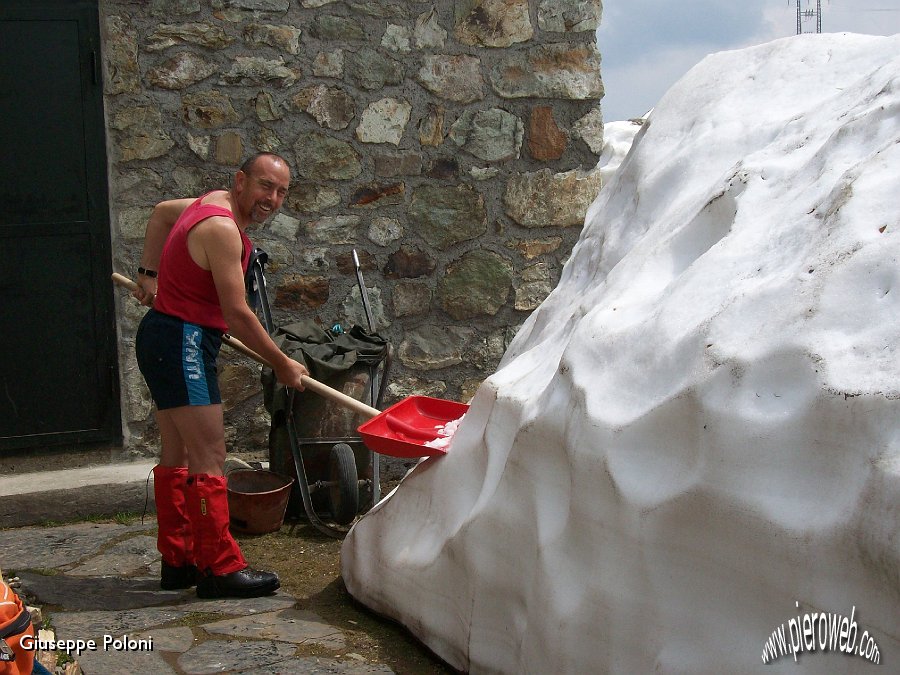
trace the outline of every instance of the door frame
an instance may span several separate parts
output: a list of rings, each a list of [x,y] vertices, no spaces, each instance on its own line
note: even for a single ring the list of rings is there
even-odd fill
[[[85,167],[87,184],[88,228],[91,256],[90,279],[94,323],[97,337],[92,353],[96,365],[98,382],[109,384],[108,391],[97,391],[97,398],[104,410],[103,418],[95,428],[0,438],[0,452],[47,447],[97,445],[122,446],[122,425],[119,366],[114,295],[109,279],[112,269],[112,252],[106,143],[108,130],[105,116],[102,68],[102,49],[99,0],[3,0],[0,10],[0,19],[49,20],[72,20],[78,23],[79,49],[79,69],[84,119]],[[71,391],[59,395],[72,395]]]

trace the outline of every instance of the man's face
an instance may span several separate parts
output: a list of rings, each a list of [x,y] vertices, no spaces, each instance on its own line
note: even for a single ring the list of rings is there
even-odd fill
[[[264,156],[257,159],[249,173],[238,172],[235,180],[237,204],[242,216],[250,222],[263,223],[280,208],[286,196],[290,181],[290,172],[285,163],[274,157]]]

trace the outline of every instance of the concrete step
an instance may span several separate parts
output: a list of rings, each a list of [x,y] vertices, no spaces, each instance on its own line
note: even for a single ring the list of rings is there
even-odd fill
[[[113,516],[119,513],[142,513],[146,504],[149,513],[155,512],[151,470],[156,463],[153,459],[74,468],[0,475],[0,527],[14,527],[64,521],[101,515]]]

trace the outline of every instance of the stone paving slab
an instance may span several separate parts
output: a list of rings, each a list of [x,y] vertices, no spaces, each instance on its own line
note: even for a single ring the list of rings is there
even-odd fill
[[[59,640],[94,640],[98,648],[84,651],[76,657],[86,675],[152,675],[216,673],[286,673],[356,675],[393,673],[384,664],[370,664],[357,654],[341,654],[348,648],[345,633],[312,612],[296,609],[297,600],[283,590],[263,598],[198,600],[193,589],[162,591],[159,587],[159,555],[155,549],[155,538],[146,532],[156,526],[153,519],[142,525],[83,523],[52,527],[31,527],[2,531],[4,547],[0,547],[0,568],[18,573],[23,591],[45,609]],[[302,645],[334,652],[334,658],[302,656],[297,654]],[[132,639],[132,648],[104,647],[104,636],[112,640]]]
[[[147,578],[123,578],[114,576],[98,577],[69,576],[65,574],[48,575],[21,571],[18,575],[26,592],[35,598],[38,604],[55,606],[67,610],[128,610],[163,605],[171,605],[193,594],[191,590],[177,591],[162,591],[159,587],[159,580]]]
[[[294,609],[287,609],[275,612],[271,612],[235,619],[227,619],[204,625],[204,629],[209,633],[226,635],[236,637],[247,637],[259,639],[269,639],[298,644],[314,644],[333,650],[346,649],[346,640],[341,630],[326,623],[317,615],[312,612]]]
[[[296,657],[292,659],[272,664],[266,672],[282,675],[390,675],[395,672],[386,666],[378,664],[368,664],[350,660],[349,661],[319,657]],[[248,674],[261,672],[258,670],[245,670],[237,672]]]
[[[153,639],[154,650],[159,650],[165,652],[184,653],[193,647],[196,639],[191,628],[187,626],[177,626],[172,628],[156,629],[135,635],[135,639]]]
[[[96,554],[98,550],[118,537],[137,532],[145,531],[155,527],[155,520],[143,525],[122,525],[114,523],[84,523],[42,528],[23,528],[7,530],[2,533],[3,545],[0,549],[0,570],[18,570],[52,569],[78,562],[87,557]]]
[[[150,651],[126,651],[104,650],[100,647],[95,651],[84,651],[76,659],[86,675],[168,675],[178,673],[175,669],[167,663],[161,650],[157,650],[154,644],[154,649]]]
[[[274,664],[285,660],[296,652],[296,645],[267,640],[244,642],[240,641],[208,640],[180,656],[176,665],[184,672],[193,675],[234,671],[249,671],[273,673],[278,671],[269,667]]]
[[[149,629],[183,619],[189,612],[170,608],[149,607],[141,609],[133,609],[122,611],[96,611],[52,612],[52,620],[58,639],[100,639],[105,635],[119,636],[126,634],[133,637],[137,633],[149,632]]]
[[[185,593],[185,602],[171,608],[198,613],[216,613],[234,616],[245,616],[265,612],[275,611],[292,607],[296,604],[296,599],[281,590],[271,595],[257,598],[241,599],[229,599],[207,600],[198,599],[192,590]]]
[[[138,535],[115,544],[103,553],[67,571],[68,575],[83,576],[91,576],[130,575],[147,568],[160,558],[156,546],[156,538],[148,535]]]

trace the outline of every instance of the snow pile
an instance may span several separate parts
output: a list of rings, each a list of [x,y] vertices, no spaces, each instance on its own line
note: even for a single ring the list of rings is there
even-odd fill
[[[460,418],[450,421],[445,424],[435,426],[435,430],[437,435],[433,440],[425,442],[423,446],[439,449],[443,449],[448,448],[454,435],[465,416],[464,413]]]
[[[616,176],[601,192],[557,288],[523,326],[496,373],[481,387],[454,439],[453,453],[420,463],[391,496],[358,522],[343,546],[343,574],[351,594],[380,613],[396,618],[454,667],[475,672],[756,673],[765,642],[781,625],[818,611],[850,616],[876,641],[885,664],[900,658],[900,215],[900,38],[812,34],[709,57],[682,79],[658,104]],[[858,672],[867,665],[859,656],[820,653],[781,657],[790,672]]]
[[[632,146],[635,137],[642,127],[643,120],[631,120],[612,122],[604,125],[603,134],[603,145],[597,166],[601,174],[601,185],[605,186],[613,177]]]

